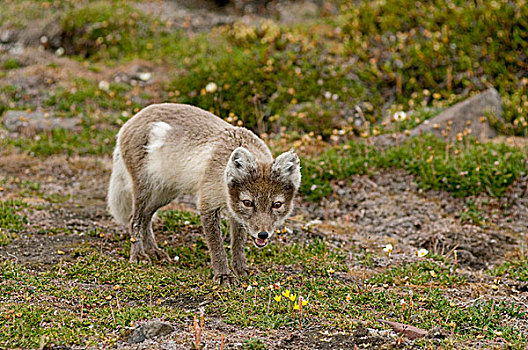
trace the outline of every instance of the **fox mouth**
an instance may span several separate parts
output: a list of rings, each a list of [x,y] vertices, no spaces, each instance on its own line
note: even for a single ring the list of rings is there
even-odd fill
[[[266,246],[268,242],[267,243],[267,239],[253,238],[253,242],[256,247],[258,248],[262,248]]]

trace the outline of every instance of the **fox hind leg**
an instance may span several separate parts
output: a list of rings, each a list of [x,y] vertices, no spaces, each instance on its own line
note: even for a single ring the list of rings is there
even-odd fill
[[[167,204],[172,200],[165,196],[157,196],[144,190],[135,194],[134,201],[133,210],[129,226],[131,241],[130,262],[135,263],[142,261],[151,262],[151,256],[160,261],[169,259],[168,254],[158,247],[152,228],[152,219],[157,209]]]

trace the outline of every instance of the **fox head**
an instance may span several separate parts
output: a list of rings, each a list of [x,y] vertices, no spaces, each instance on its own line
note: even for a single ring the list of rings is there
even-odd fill
[[[293,200],[301,182],[300,161],[297,155],[292,151],[286,152],[277,157],[272,164],[257,162],[254,156],[246,148],[240,147],[232,151],[224,173],[224,179],[227,186],[228,196],[227,205],[231,214],[250,234],[256,247],[261,248],[267,245],[268,239],[271,238],[276,228],[280,226],[293,209]]]

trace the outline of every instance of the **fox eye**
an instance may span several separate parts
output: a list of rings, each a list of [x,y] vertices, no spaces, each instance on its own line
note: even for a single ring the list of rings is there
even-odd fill
[[[248,207],[252,207],[253,206],[253,202],[249,200],[244,200],[241,202],[245,205],[244,206]]]
[[[279,209],[283,204],[282,202],[278,201],[277,201],[273,203],[272,206],[273,209]]]

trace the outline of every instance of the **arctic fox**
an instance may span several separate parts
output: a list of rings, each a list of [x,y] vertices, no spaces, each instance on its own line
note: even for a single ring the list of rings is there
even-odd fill
[[[116,146],[113,155],[113,167],[108,192],[108,205],[110,212],[117,222],[128,226],[131,241],[130,262],[149,261],[151,256],[162,260],[168,255],[158,247],[152,229],[152,217],[159,208],[169,203],[180,193],[195,193],[215,277],[220,283],[231,282],[234,278],[229,268],[220,227],[220,212],[226,208],[230,220],[232,259],[232,268],[239,277],[245,275],[247,268],[244,250],[248,231],[255,246],[261,248],[267,245],[275,230],[292,211],[293,202],[301,181],[300,162],[298,156],[292,151],[283,153],[274,160],[269,149],[261,139],[248,129],[233,126],[207,111],[189,105],[165,103],[148,106],[124,124],[118,134]]]

